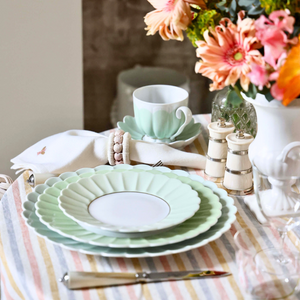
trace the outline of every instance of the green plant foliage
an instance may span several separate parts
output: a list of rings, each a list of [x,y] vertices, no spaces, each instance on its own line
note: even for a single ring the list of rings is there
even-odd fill
[[[189,26],[186,31],[188,37],[191,41],[194,47],[198,47],[197,46],[195,42],[199,40],[204,40],[203,35],[205,31],[211,27],[213,28],[218,24],[222,17],[216,10],[201,10],[196,13],[195,12],[195,17],[191,24]]]
[[[264,86],[262,91],[259,91],[259,93],[264,94],[266,98],[269,102],[273,100],[274,100],[274,98],[271,94],[270,89]]]
[[[260,1],[258,0],[223,0],[216,4],[216,7],[220,10],[223,15],[227,15],[234,23],[237,19],[238,12],[242,10],[246,11],[247,15],[250,17],[257,18],[262,14],[264,13],[264,9],[261,5]],[[268,0],[271,1],[273,0]]]
[[[247,92],[243,91],[245,94],[247,96],[253,99],[255,99],[257,94],[257,90],[256,86],[252,83],[250,83],[249,86],[249,88]]]
[[[247,92],[242,89],[244,88],[242,88],[239,80],[235,83],[235,87],[229,86],[230,91],[227,97],[227,101],[235,107],[238,107],[243,101],[243,97],[241,93],[242,92],[247,96],[253,99],[255,99],[258,91],[255,85],[251,83],[250,82],[248,90]],[[269,90],[264,92],[269,92]]]
[[[269,14],[274,11],[276,10],[289,9],[292,15],[297,11],[297,8],[299,11],[299,5],[300,5],[298,0],[260,0],[261,4],[261,5],[265,10],[267,14]]]
[[[227,103],[232,105],[235,109],[235,107],[239,107],[242,102],[243,102],[243,98],[237,93],[235,89],[233,89],[230,85],[230,91],[227,96]]]

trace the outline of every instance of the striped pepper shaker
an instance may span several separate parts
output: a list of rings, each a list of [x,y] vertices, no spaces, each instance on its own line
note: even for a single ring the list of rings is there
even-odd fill
[[[235,127],[230,122],[225,122],[225,118],[220,118],[217,122],[213,122],[208,125],[209,135],[209,142],[208,149],[206,166],[205,170],[205,174],[211,177],[220,178],[224,177],[225,168],[227,156],[227,143],[226,136],[234,131]]]
[[[228,193],[238,195],[246,195],[252,192],[253,187],[252,178],[252,167],[248,155],[248,149],[250,145],[254,139],[251,135],[247,134],[242,130],[237,130],[236,133],[229,134],[226,139],[228,143],[228,153],[224,179],[223,186],[227,189]]]

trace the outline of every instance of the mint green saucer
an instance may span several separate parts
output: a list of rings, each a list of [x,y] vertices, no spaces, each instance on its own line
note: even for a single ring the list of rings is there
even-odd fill
[[[143,135],[143,134],[139,129],[137,124],[135,118],[131,116],[125,116],[122,122],[117,122],[118,128],[130,133],[133,140],[142,140],[151,142],[156,143],[165,144],[177,149],[182,148],[190,144],[197,138],[201,131],[201,124],[195,122],[193,118],[190,123],[186,126],[181,134],[172,142],[166,140],[150,139]]]

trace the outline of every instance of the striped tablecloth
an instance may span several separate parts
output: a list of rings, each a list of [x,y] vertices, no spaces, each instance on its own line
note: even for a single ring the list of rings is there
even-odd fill
[[[253,238],[263,236],[265,240],[275,236],[275,232],[260,225],[245,206],[242,197],[235,198],[235,203],[238,209],[237,220],[226,234],[205,246],[185,253],[154,258],[125,259],[121,258],[107,258],[82,254],[64,249],[47,241],[35,235],[33,231],[27,227],[21,215],[22,211],[22,205],[31,189],[26,182],[29,172],[25,172],[14,183],[2,199],[0,207],[0,247],[1,269],[1,299],[28,299],[32,300],[39,299],[55,300],[80,299],[90,300],[103,299],[123,300],[127,299],[136,300],[140,299],[155,300],[177,299],[226,300],[245,299],[245,293],[240,286],[235,258],[233,236],[237,230],[248,227],[252,228]],[[233,275],[225,278],[143,284],[85,290],[70,291],[58,281],[67,270],[87,271],[120,272],[163,271],[193,270],[194,269],[212,269],[232,272]],[[210,120],[209,115],[198,115],[194,118],[203,125],[202,133],[196,141],[184,150],[202,154],[207,152],[207,137],[206,127]],[[183,169],[193,174],[203,175],[203,171],[192,169]]]

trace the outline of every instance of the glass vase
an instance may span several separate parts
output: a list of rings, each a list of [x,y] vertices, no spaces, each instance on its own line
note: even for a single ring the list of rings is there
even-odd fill
[[[228,122],[233,123],[236,129],[243,129],[246,133],[250,134],[255,138],[257,131],[257,119],[255,110],[252,104],[244,100],[238,107],[234,107],[232,104],[227,102],[227,96],[230,90],[226,88],[217,93],[212,103],[212,122],[217,121],[220,117],[224,118]]]

